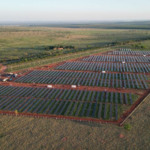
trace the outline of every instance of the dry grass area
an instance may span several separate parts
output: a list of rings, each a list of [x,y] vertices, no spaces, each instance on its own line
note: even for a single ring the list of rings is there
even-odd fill
[[[107,46],[107,45],[117,41],[119,42],[123,41],[127,41],[149,37],[150,35],[150,31],[148,30],[136,30],[114,29],[100,29],[78,28],[65,28],[43,27],[26,27],[6,26],[4,27],[0,26],[0,59],[2,60],[17,59],[25,56],[29,56],[32,54],[39,54],[43,52],[47,53],[47,50],[40,49],[41,46],[54,46],[58,45],[69,46],[73,46],[77,49],[88,48],[95,48]]]
[[[34,149],[38,150],[43,149],[55,149],[59,150],[67,149],[72,150],[70,149],[75,149],[79,150],[82,149],[101,150],[99,149],[108,150],[149,150],[150,148],[150,105],[150,94],[148,98],[135,113],[130,117],[126,123],[132,125],[130,130],[123,129],[125,128],[109,124],[100,124],[94,123],[80,122],[65,120],[60,120],[41,118],[24,117],[6,116],[0,115],[0,150],[8,150],[12,149],[19,150],[25,149],[27,150]]]

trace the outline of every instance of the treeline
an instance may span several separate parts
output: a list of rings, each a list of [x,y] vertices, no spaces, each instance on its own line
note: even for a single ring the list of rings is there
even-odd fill
[[[47,50],[60,49],[58,48],[67,49],[75,49],[75,47],[70,45],[68,46],[61,45],[58,45],[54,46],[45,46],[44,49]]]
[[[58,56],[70,53],[73,53],[77,52],[86,50],[84,49],[70,49],[70,46],[69,49],[58,50],[54,50],[48,49],[52,51],[41,51],[40,53],[36,54],[29,54],[26,56],[21,57],[17,59],[12,59],[0,60],[0,63],[6,64],[7,66],[7,64],[20,63],[24,62],[33,61],[37,59],[40,59],[50,57]]]
[[[33,26],[32,24],[28,26],[35,27],[56,27],[71,28],[88,28],[103,29],[135,29],[139,30],[137,29],[144,30],[150,30],[150,21],[143,21],[137,22],[137,21],[135,22],[115,22],[105,23],[107,22],[100,23],[96,22],[98,23],[92,23],[88,22],[90,23],[72,24],[74,23],[70,24],[43,24],[41,23],[40,25],[40,23],[36,25],[34,24]]]

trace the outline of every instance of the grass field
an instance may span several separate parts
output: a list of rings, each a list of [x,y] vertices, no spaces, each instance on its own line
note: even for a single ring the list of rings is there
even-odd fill
[[[96,48],[104,47],[116,42],[122,42],[138,40],[146,39],[150,37],[150,31],[148,30],[122,29],[101,29],[81,28],[83,29],[77,28],[65,28],[43,27],[6,27],[2,27],[1,25],[0,30],[0,54],[1,52],[0,59],[1,61],[7,64],[9,61],[14,62],[18,59],[25,58],[24,59],[23,61],[29,61],[25,59],[26,58],[30,58],[30,59],[42,57],[44,58],[48,56],[61,55],[65,53],[71,53],[71,51],[72,50],[68,50],[64,49],[63,51],[51,50],[44,49],[43,47],[50,46],[62,45],[63,46],[71,46],[69,45],[76,47],[72,51],[85,49]]]
[[[146,49],[150,49],[150,40],[146,40],[148,41],[143,41],[140,43],[146,47]]]
[[[47,149],[61,149],[59,150],[68,149],[95,149],[99,150],[100,149],[107,150],[109,149],[114,150],[118,149],[127,150],[125,149],[132,150],[150,150],[150,144],[149,142],[150,136],[149,132],[150,128],[149,123],[150,111],[150,94],[146,99],[144,103],[134,113],[126,122],[124,127],[120,127],[115,125],[107,124],[88,123],[64,120],[49,119],[41,118],[37,118],[6,116],[0,116],[0,150],[15,149],[19,150],[22,149],[40,149],[38,150]]]

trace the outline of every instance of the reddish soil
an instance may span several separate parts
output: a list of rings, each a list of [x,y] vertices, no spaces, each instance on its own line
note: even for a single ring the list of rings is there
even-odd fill
[[[53,63],[49,65],[47,65],[40,67],[36,67],[32,68],[19,71],[13,72],[16,73],[20,73],[21,75],[25,75],[30,72],[34,70],[47,70],[54,69],[54,68],[67,62],[69,62],[78,61],[79,59],[79,61],[84,58],[88,57],[90,56],[85,56],[87,57],[82,57],[68,60],[67,61],[63,61],[58,63]]]
[[[39,118],[40,117],[52,118],[59,119],[66,119],[80,121],[96,122],[99,123],[110,123],[114,124],[119,125],[119,121],[110,121],[104,120],[93,118],[89,118],[75,117],[67,116],[57,115],[43,114],[29,113],[18,113],[16,114],[15,112],[7,111],[1,111],[0,109],[0,114],[7,115],[23,116],[30,116]]]
[[[0,64],[0,73],[4,73],[4,72],[7,68],[7,67]]]
[[[52,63],[54,64],[47,65],[40,67],[36,67],[28,69],[24,74],[24,70],[20,71],[13,72],[16,73],[20,73],[21,75],[22,76],[28,74],[28,73],[33,71],[34,70],[55,70],[56,67],[60,65],[62,65],[67,62],[74,62],[72,61],[81,62],[85,62],[80,60],[84,59],[82,58],[87,58],[87,57],[95,55],[95,56],[99,55],[103,55],[102,51],[101,53],[89,55],[89,56],[77,58],[78,59],[72,59],[65,61],[57,63]],[[63,71],[73,72],[71,71],[78,72],[97,72],[101,73],[103,71],[87,71],[73,70],[60,70]],[[112,72],[115,73],[130,74],[141,74],[150,75],[150,73],[140,73],[126,72]],[[107,71],[106,73],[112,73],[111,71]],[[108,63],[117,63],[115,62],[107,62]],[[97,63],[102,63],[100,62],[94,62]],[[132,62],[130,63],[134,63],[136,62]],[[107,63],[105,62],[103,62],[103,63]]]

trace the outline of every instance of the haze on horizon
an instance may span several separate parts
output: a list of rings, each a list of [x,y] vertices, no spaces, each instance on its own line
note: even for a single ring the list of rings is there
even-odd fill
[[[118,0],[84,0],[75,0],[77,1],[69,0],[16,0],[4,0],[0,2],[0,22],[11,21],[15,22],[20,21],[48,21],[52,22],[67,21],[127,21],[146,20],[150,20],[150,11],[149,7],[150,5],[150,1],[148,0],[128,0],[124,1]]]

